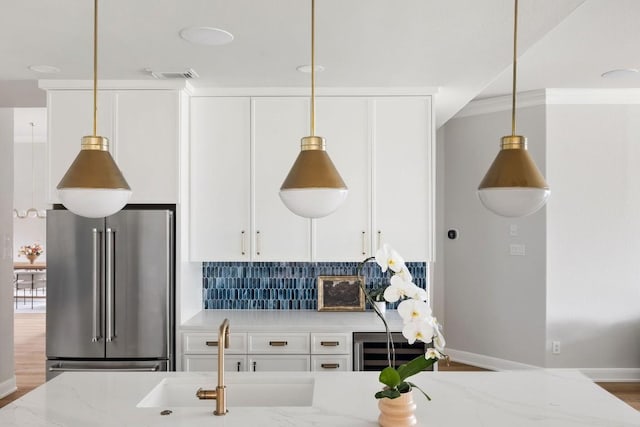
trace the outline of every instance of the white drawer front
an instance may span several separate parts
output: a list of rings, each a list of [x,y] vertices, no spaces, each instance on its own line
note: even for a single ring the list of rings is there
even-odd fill
[[[351,354],[352,346],[352,335],[345,333],[311,333],[311,354],[344,354],[346,355]]]
[[[199,355],[184,355],[183,360],[183,367],[184,371],[197,372],[210,372],[214,373],[217,372],[217,356]],[[225,355],[225,371],[230,372],[238,372],[247,370],[247,358],[243,355]]]
[[[352,363],[350,355],[315,355],[311,357],[311,371],[352,371]]]
[[[218,333],[195,333],[189,332],[187,333],[183,333],[183,352],[190,354],[217,354],[218,348]],[[247,354],[247,337],[246,333],[235,333],[231,332],[229,338],[229,348],[225,348],[225,354]]]
[[[248,370],[257,372],[278,371],[292,372],[295,371],[310,371],[310,356],[306,355],[248,355]]]
[[[310,354],[310,349],[309,334],[305,333],[248,333],[248,353],[286,354]]]

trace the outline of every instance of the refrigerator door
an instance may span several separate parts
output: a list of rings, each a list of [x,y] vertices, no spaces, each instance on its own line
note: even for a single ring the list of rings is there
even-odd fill
[[[49,249],[47,255],[47,303],[46,318],[47,328],[46,353],[48,358],[80,357],[85,358],[101,358],[105,357],[104,335],[102,331],[103,322],[102,297],[102,261],[104,230],[104,220],[80,217],[68,211],[60,210],[48,210],[47,215],[47,245]]]
[[[106,358],[172,358],[173,338],[173,257],[173,215],[171,211],[157,210],[124,210],[106,219],[105,238],[105,314]]]

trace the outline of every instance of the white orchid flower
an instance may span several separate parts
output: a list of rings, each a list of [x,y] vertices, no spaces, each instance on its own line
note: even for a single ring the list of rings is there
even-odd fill
[[[399,276],[403,281],[408,282],[412,282],[413,277],[406,266],[407,265],[403,265],[402,269],[393,276]]]
[[[412,285],[411,291],[407,293],[408,297],[413,299],[426,302],[428,298],[428,294],[426,290],[421,288],[416,285],[412,283],[413,287]]]
[[[430,348],[426,350],[425,358],[428,359],[436,359],[438,360],[444,358],[444,355],[434,348]]]
[[[410,345],[414,343],[417,339],[426,343],[430,343],[433,336],[433,329],[429,323],[420,321],[418,322],[412,322],[406,323],[402,331],[403,336],[405,337]]]
[[[400,272],[403,268],[405,264],[403,258],[392,248],[388,244],[383,244],[381,248],[380,247],[376,253],[375,257],[377,264],[381,267],[382,272],[386,272],[388,268],[389,269],[396,273]]]
[[[446,343],[445,339],[442,333],[442,328],[435,317],[431,317],[430,323],[435,332],[434,336],[433,341],[435,347],[438,351],[443,352],[445,347]]]
[[[385,290],[383,295],[385,300],[392,303],[397,301],[405,297],[413,291],[412,286],[416,286],[411,283],[403,281],[401,278],[395,275],[390,279],[390,284]]]
[[[430,329],[434,329],[430,321],[432,310],[426,302],[414,299],[407,299],[400,303],[397,308],[398,313],[402,318],[405,324],[411,322],[415,322],[426,323]],[[432,333],[429,338],[434,335]]]

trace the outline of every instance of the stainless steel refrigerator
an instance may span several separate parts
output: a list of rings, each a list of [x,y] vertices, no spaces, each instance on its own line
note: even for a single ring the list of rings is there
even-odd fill
[[[47,380],[64,371],[152,371],[173,370],[174,354],[174,215],[172,210],[125,209],[109,217],[96,219],[81,217],[63,209],[47,211],[47,285],[46,336]]]

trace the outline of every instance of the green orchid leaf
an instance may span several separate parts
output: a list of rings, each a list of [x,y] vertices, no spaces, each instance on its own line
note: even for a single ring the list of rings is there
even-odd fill
[[[405,382],[401,382],[398,386],[397,388],[400,393],[406,393],[410,391],[411,391],[411,383]]]
[[[417,389],[430,401],[431,401],[431,398],[419,387],[413,383],[409,382],[407,382],[412,388],[416,388]]]
[[[398,386],[401,382],[401,378],[398,372],[395,368],[389,367],[385,367],[380,373],[379,377],[379,381],[384,384],[390,388],[394,388]]]
[[[436,360],[432,359],[426,359],[423,354],[412,360],[406,364],[401,365],[397,370],[400,377],[400,381],[402,381],[409,377],[418,373],[422,371],[435,363]]]
[[[398,390],[394,389],[385,389],[387,390],[380,391],[375,394],[376,399],[386,398],[393,399],[400,397],[401,393]]]

